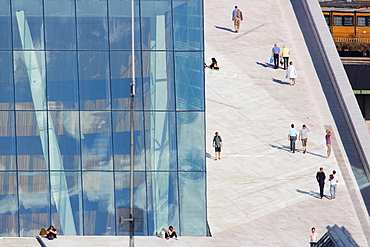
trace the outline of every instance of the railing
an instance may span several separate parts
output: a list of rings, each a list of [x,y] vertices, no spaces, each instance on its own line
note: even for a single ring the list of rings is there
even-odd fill
[[[337,43],[370,43],[370,38],[355,38],[347,37],[349,38],[339,37],[333,37],[334,42]]]
[[[324,234],[316,244],[315,247],[334,247],[338,246],[353,247],[360,247],[355,241],[352,237],[350,233],[346,230],[344,226],[340,228],[335,224],[333,227],[327,226],[328,232]]]

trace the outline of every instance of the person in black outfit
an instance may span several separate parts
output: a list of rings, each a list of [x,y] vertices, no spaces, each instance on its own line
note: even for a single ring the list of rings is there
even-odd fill
[[[176,237],[175,238],[177,241],[177,237],[176,230],[171,226],[168,227],[170,228],[166,231],[165,236],[166,240],[167,240],[170,238]]]
[[[317,172],[316,177],[318,184],[319,182],[320,194],[320,198],[321,200],[324,194],[324,188],[326,176],[325,177],[324,168],[322,167],[319,168],[321,169]]]
[[[51,225],[47,230],[47,234],[46,238],[50,239],[48,240],[54,240],[52,239],[57,238],[57,231],[53,225]]]

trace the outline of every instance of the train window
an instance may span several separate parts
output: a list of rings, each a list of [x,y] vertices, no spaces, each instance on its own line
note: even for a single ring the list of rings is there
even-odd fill
[[[344,16],[343,26],[353,26],[353,17],[351,16]]]
[[[334,25],[337,26],[342,26],[343,19],[342,16],[334,16]]]
[[[358,17],[357,22],[357,26],[366,26],[366,17],[362,16],[364,17]]]
[[[328,26],[330,25],[330,16],[328,15],[324,15],[325,20]]]

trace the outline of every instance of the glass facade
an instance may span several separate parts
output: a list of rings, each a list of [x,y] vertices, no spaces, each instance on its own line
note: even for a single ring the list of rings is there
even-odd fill
[[[120,217],[129,218],[130,202],[130,98],[133,67],[135,65],[136,95],[134,101],[134,158],[135,162],[134,183],[134,201],[135,235],[153,235],[172,224],[180,235],[206,236],[205,109],[204,77],[203,64],[203,0],[135,0],[134,28],[135,52],[132,53],[131,0],[0,0],[0,27],[2,34],[0,40],[0,135],[0,236],[36,236],[42,228],[53,224],[61,235],[129,235],[129,223],[120,221]]]

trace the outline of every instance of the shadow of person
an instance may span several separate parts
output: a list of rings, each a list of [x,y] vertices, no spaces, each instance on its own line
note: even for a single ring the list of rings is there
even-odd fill
[[[289,82],[285,82],[281,80],[273,78],[272,77],[272,81],[278,83],[279,84],[286,85],[290,85],[290,83]]]
[[[316,198],[320,199],[320,193],[312,191],[305,191],[297,189],[296,190],[297,192],[303,194],[305,194],[313,197]]]
[[[271,144],[270,145],[269,143],[270,147],[283,150],[288,152],[292,152],[290,150],[290,146],[283,145],[279,146]],[[298,151],[297,149],[296,151]]]
[[[206,158],[207,158],[211,159],[212,157],[212,155],[211,154],[207,152],[206,154]]]
[[[256,64],[266,68],[270,68],[268,67],[273,68],[274,68],[274,65],[269,63],[266,63],[256,62]]]
[[[218,29],[220,29],[226,31],[233,32],[234,34],[234,31],[232,29],[224,27],[218,26],[215,25],[214,27]]]

